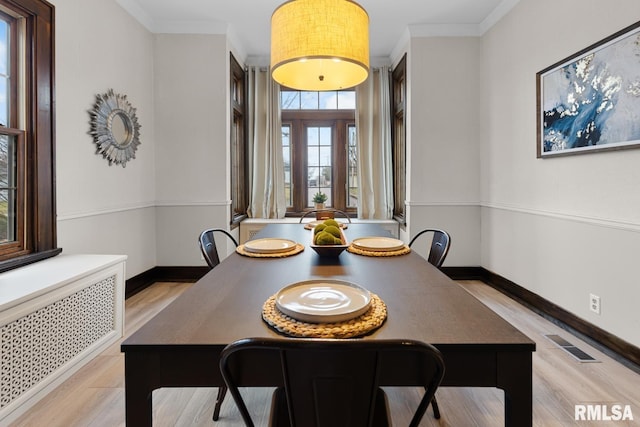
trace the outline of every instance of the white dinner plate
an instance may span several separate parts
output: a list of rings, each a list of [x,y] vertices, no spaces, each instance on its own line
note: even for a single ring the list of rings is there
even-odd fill
[[[246,251],[254,253],[282,253],[290,251],[296,248],[296,242],[288,239],[274,238],[262,238],[249,241],[244,244],[244,247]]]
[[[352,245],[359,249],[369,251],[378,251],[383,252],[390,251],[394,251],[402,249],[405,245],[403,241],[394,238],[382,237],[363,237],[352,240]]]
[[[276,296],[276,307],[285,314],[300,321],[316,323],[330,323],[350,320],[363,314],[368,310],[371,303],[371,295],[367,290],[353,283],[337,280],[327,280],[323,279],[298,282],[281,289]]]

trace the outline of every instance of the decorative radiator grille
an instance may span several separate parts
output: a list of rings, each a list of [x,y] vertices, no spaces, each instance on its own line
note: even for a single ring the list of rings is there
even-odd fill
[[[16,320],[1,327],[1,354],[0,409],[5,407],[67,362],[106,335],[115,330],[116,303],[115,298],[117,281],[114,275]]]

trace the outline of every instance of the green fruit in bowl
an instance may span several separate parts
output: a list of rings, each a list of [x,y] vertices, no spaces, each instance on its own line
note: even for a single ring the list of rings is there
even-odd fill
[[[323,224],[326,226],[334,226],[339,228],[340,226],[340,224],[334,219],[328,219],[323,222]]]
[[[314,234],[317,234],[322,231],[326,228],[326,225],[322,223],[323,224],[319,224],[314,227]]]
[[[315,244],[320,245],[334,245],[335,243],[335,237],[331,234],[325,231],[322,231],[315,235],[314,241],[315,239]]]
[[[331,225],[329,225],[325,227],[323,231],[328,233],[335,237],[340,238],[341,238],[341,233],[339,228],[335,226]]]

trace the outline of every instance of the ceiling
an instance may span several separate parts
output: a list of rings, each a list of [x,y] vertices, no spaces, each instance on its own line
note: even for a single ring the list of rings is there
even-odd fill
[[[248,57],[267,57],[269,53],[271,13],[285,0],[115,0],[127,11],[153,33],[184,33],[227,34],[241,52]],[[370,18],[370,51],[372,57],[389,57],[400,41],[409,34],[413,36],[477,36],[483,34],[520,0],[359,0],[358,3],[366,9]]]

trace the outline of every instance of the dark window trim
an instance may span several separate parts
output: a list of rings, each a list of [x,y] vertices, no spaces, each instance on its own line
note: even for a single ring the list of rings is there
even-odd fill
[[[230,52],[230,74],[231,124],[231,157],[231,194],[232,198],[230,210],[231,210],[231,229],[238,227],[242,221],[248,217],[247,212],[249,204],[248,162],[247,135],[247,114],[246,73],[235,58]],[[236,120],[241,120],[240,141],[235,141]],[[236,162],[241,170],[237,175],[234,171],[234,166]],[[236,92],[238,81],[242,82],[239,93]]]
[[[392,148],[394,185],[393,186],[394,204],[393,217],[402,226],[406,226],[406,208],[405,204],[406,192],[406,86],[406,53],[392,72],[392,95],[391,103],[392,121],[391,125],[392,131]],[[397,125],[398,120],[402,122],[402,126]],[[399,131],[403,131],[403,135],[398,135]]]
[[[25,245],[26,255],[0,261],[0,272],[19,267],[57,255],[62,251],[57,246],[56,231],[55,164],[55,80],[54,68],[55,48],[55,7],[44,0],[0,0],[0,4],[17,11],[26,18],[26,80],[26,133],[25,137],[26,159],[26,193],[27,209],[24,216],[26,234]]]

